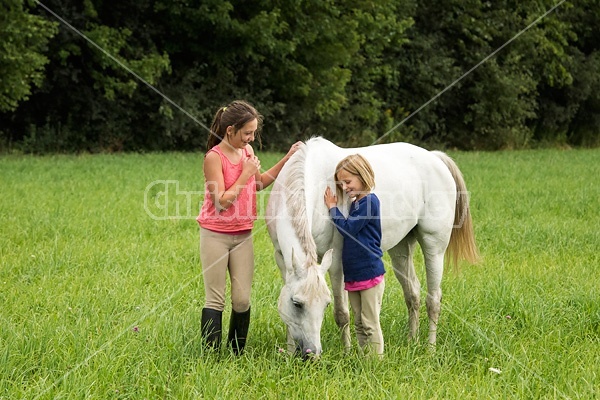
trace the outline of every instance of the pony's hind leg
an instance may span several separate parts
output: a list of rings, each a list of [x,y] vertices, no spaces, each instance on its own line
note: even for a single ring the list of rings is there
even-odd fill
[[[436,255],[425,255],[425,259],[427,275],[427,294],[426,303],[429,320],[429,329],[428,342],[434,346],[436,342],[437,329],[441,308],[442,291],[441,288],[441,281],[443,273],[443,268],[444,254],[438,254]]]
[[[427,294],[426,303],[429,320],[429,331],[428,340],[429,344],[435,345],[436,341],[437,329],[441,308],[442,291],[441,286],[441,282],[443,274],[444,262],[444,253],[446,246],[443,241],[431,235],[425,235],[419,238],[419,242],[423,251],[424,259],[426,268],[427,290]]]
[[[407,236],[394,247],[388,251],[391,258],[395,275],[402,287],[406,304],[408,311],[408,317],[409,339],[414,340],[418,340],[420,297],[420,283],[416,274],[413,261],[413,256],[416,243],[416,237],[413,230]]]

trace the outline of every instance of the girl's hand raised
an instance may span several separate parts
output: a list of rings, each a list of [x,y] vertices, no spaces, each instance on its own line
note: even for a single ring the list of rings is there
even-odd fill
[[[243,161],[243,169],[242,173],[246,175],[248,178],[260,172],[261,164],[260,166],[260,161],[257,156],[251,155],[249,157],[244,160]]]

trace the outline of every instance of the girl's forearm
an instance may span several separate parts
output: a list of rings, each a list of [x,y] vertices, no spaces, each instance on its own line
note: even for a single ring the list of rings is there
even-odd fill
[[[246,185],[247,179],[241,176],[236,182],[219,195],[216,205],[219,211],[223,211],[228,209],[235,201],[242,191]]]
[[[273,183],[279,174],[281,170],[285,164],[287,160],[286,158],[282,158],[281,160],[267,171],[261,174],[260,179],[256,181],[257,185],[256,189],[259,191],[267,187]]]

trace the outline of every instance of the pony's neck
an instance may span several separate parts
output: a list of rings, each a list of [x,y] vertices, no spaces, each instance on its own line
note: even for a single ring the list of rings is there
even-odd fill
[[[308,218],[309,230],[314,241],[317,255],[323,254],[328,250],[333,247],[334,233],[335,228],[331,222],[327,208],[324,203],[323,198],[327,185],[334,189],[334,175],[335,167],[342,157],[341,149],[325,139],[319,138],[313,138],[307,144],[308,151],[305,161],[305,204],[307,209],[306,213]]]
[[[309,217],[306,205],[306,193],[305,188],[307,187],[306,172],[307,146],[304,146],[301,150],[297,151],[294,155],[288,162],[289,171],[285,183],[286,202],[291,218],[292,225],[301,245],[302,249],[306,256],[305,265],[313,265],[317,263],[317,256],[316,245],[311,233]]]

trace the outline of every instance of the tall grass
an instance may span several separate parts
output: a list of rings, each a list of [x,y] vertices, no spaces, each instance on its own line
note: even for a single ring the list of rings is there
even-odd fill
[[[322,332],[324,354],[318,363],[306,363],[277,351],[285,346],[285,331],[276,307],[281,281],[272,256],[272,247],[262,220],[255,227],[256,272],[252,300],[252,322],[246,355],[236,358],[225,348],[218,354],[205,354],[198,341],[203,294],[196,220],[202,185],[201,154],[98,155],[32,157],[7,155],[0,159],[0,264],[0,399],[111,398],[151,399],[242,398],[461,398],[592,398],[600,396],[600,295],[598,276],[600,241],[600,152],[596,150],[536,150],[498,153],[453,153],[465,176],[470,193],[476,235],[484,260],[478,265],[445,272],[443,304],[436,350],[425,345],[427,329],[426,313],[423,307],[420,343],[407,342],[406,313],[400,284],[388,273],[382,316],[386,350],[385,359],[379,362],[343,353],[332,313],[327,313]],[[272,165],[280,155],[262,154],[262,165]],[[418,270],[423,282],[422,256],[417,256]],[[230,309],[224,317],[226,329]]]

